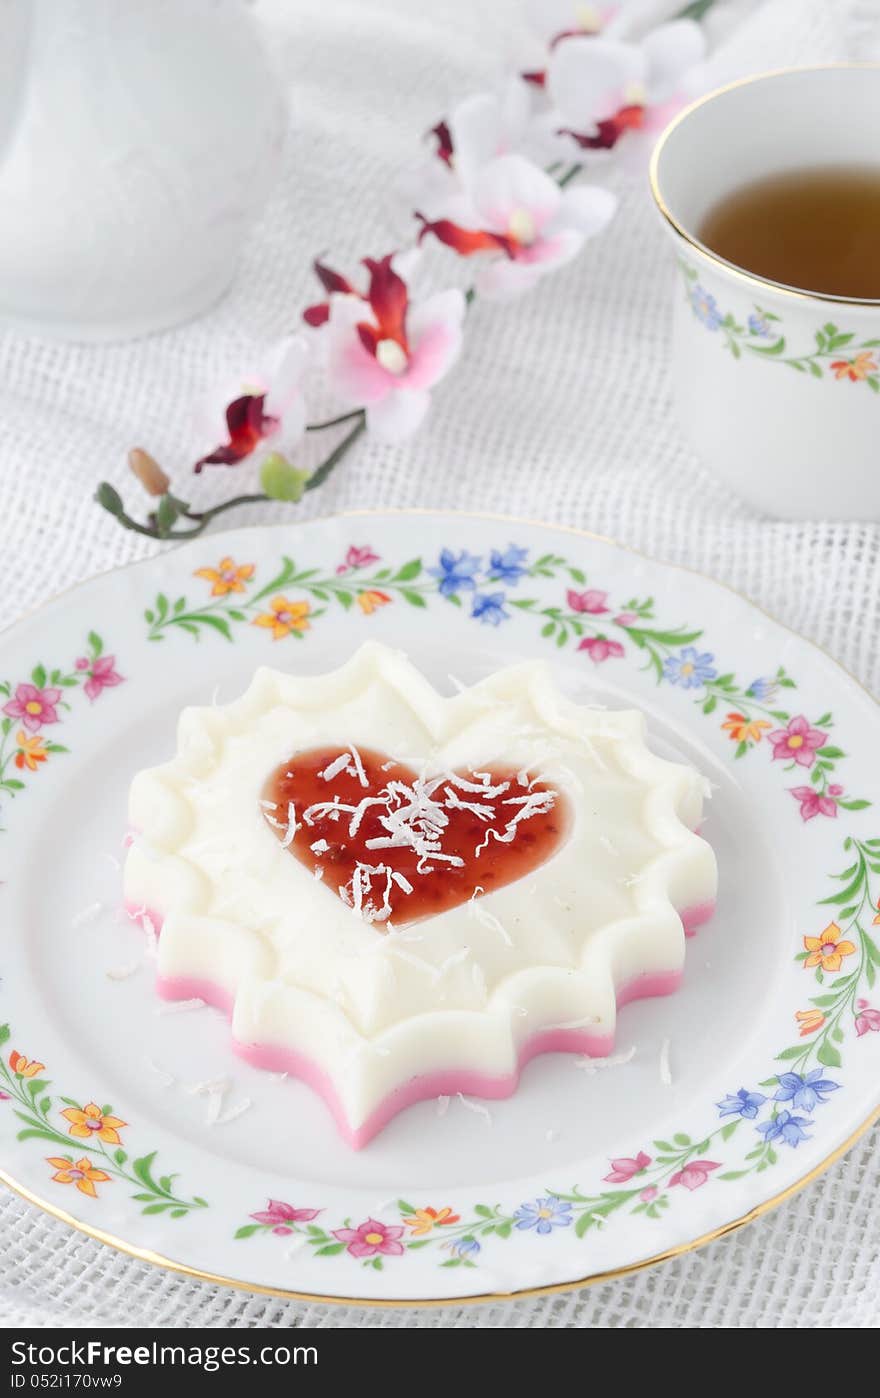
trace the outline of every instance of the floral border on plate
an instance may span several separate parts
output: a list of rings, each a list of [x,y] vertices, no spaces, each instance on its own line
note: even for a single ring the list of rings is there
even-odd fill
[[[653,597],[610,602],[608,591],[589,584],[584,570],[554,552],[530,559],[528,549],[512,544],[477,555],[444,547],[433,562],[416,558],[388,566],[369,545],[351,545],[335,567],[299,569],[287,556],[264,585],[255,564],[224,558],[194,570],[207,592],[194,602],[160,594],[145,614],[149,640],[160,641],[177,630],[195,639],[209,632],[231,642],[241,625],[257,626],[272,642],[303,641],[330,609],[356,610],[365,621],[390,604],[422,608],[447,603],[478,625],[500,627],[515,614],[534,620],[541,638],[561,649],[573,647],[595,666],[627,657],[642,658],[657,680],[691,694],[704,717],[719,711],[734,760],[760,749],[799,783],[790,790],[803,823],[867,807],[869,801],[848,797],[835,777],[846,752],[829,741],[833,716],[793,714],[778,705],[798,684],[782,667],[744,683],[720,671],[699,627],[657,622]],[[842,840],[847,866],[830,876],[834,883],[797,957],[817,993],[805,996],[791,1033],[798,1041],[782,1049],[763,1081],[732,1089],[714,1106],[718,1125],[697,1139],[681,1131],[609,1162],[609,1172],[591,1187],[549,1190],[510,1209],[487,1203],[464,1209],[398,1200],[396,1220],[324,1220],[316,1202],[270,1199],[234,1232],[240,1240],[264,1233],[291,1238],[320,1258],[347,1256],[377,1270],[417,1249],[434,1248],[443,1267],[475,1267],[488,1243],[526,1233],[538,1239],[570,1227],[579,1238],[623,1212],[659,1219],[677,1195],[765,1171],[811,1136],[815,1114],[841,1086],[842,1049],[880,1029],[880,1010],[868,1001],[880,967],[880,952],[869,928],[880,922],[880,838]],[[44,1158],[51,1181],[93,1200],[117,1182],[128,1187],[144,1212],[183,1218],[209,1207],[203,1197],[178,1194],[173,1174],[156,1174],[156,1151],[130,1157],[121,1133],[135,1130],[108,1105],[52,1095],[43,1064],[14,1049],[0,1063],[0,1094],[23,1123],[17,1139],[49,1141],[56,1153]],[[6,738],[17,720],[37,734],[60,718],[61,691],[83,684],[90,699],[123,680],[95,632],[71,673],[35,667],[30,680],[4,684]],[[539,578],[558,586],[559,594],[546,599],[528,595]],[[18,742],[28,774],[40,770],[26,761],[27,748]],[[11,1041],[4,1025],[0,1045]]]

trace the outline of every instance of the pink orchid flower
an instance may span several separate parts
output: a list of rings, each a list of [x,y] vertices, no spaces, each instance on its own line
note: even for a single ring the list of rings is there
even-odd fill
[[[341,575],[350,570],[368,566],[373,563],[380,561],[380,555],[376,554],[369,546],[352,546],[347,549],[344,562],[337,566],[337,575]]]
[[[356,1258],[365,1258],[381,1254],[392,1256],[403,1255],[404,1247],[398,1240],[404,1233],[404,1226],[390,1226],[372,1218],[369,1218],[355,1229],[347,1228],[333,1230],[333,1237],[347,1245],[347,1251]]]
[[[115,659],[113,655],[100,657],[92,662],[89,677],[84,686],[84,691],[88,698],[93,701],[102,693],[105,688],[113,687],[123,682],[124,678],[115,669]]]
[[[618,202],[609,191],[593,186],[562,188],[537,165],[517,154],[507,154],[488,161],[474,173],[459,204],[444,217],[431,220],[417,212],[422,225],[419,241],[430,233],[464,257],[485,252],[500,254],[480,267],[474,280],[477,293],[489,299],[507,299],[521,294],[533,287],[541,277],[570,262],[580,251],[588,238],[600,233],[612,216]]]
[[[791,719],[786,727],[769,733],[768,740],[773,748],[773,760],[782,759],[789,759],[804,767],[810,767],[815,760],[816,750],[822,747],[828,737],[827,733],[812,727],[804,716],[800,715]]]
[[[658,1197],[659,1189],[655,1186],[651,1185],[646,1187],[640,1192],[639,1197],[642,1202],[649,1203]]]
[[[869,1032],[880,1032],[880,1010],[870,1006],[867,1000],[860,998],[856,1002],[859,1012],[855,1020],[856,1034],[860,1037]]]
[[[219,439],[225,433],[227,440],[197,462],[194,469],[198,473],[207,465],[237,465],[271,440],[265,451],[276,450],[281,439],[285,447],[297,442],[305,429],[306,409],[301,387],[308,355],[308,347],[303,336],[290,336],[280,342],[262,366],[239,376],[222,391],[211,406],[206,430]]]
[[[40,688],[31,683],[22,683],[17,686],[14,696],[3,707],[3,713],[22,722],[23,726],[30,732],[35,732],[42,726],[60,721],[56,707],[61,695],[61,689],[52,686]]]
[[[619,642],[602,637],[590,637],[582,639],[577,647],[578,651],[586,651],[594,662],[598,664],[610,658],[618,658],[623,657],[625,653],[623,645]]]
[[[671,1176],[669,1182],[669,1186],[681,1185],[692,1192],[706,1183],[710,1172],[720,1167],[720,1162],[714,1162],[706,1160],[695,1160],[686,1165],[683,1169],[676,1172]]]
[[[282,1236],[288,1235],[294,1231],[291,1225],[301,1222],[312,1222],[322,1210],[306,1208],[296,1208],[282,1201],[270,1199],[266,1210],[254,1213],[250,1216],[259,1223],[271,1226],[273,1233]]]
[[[651,1163],[651,1159],[644,1151],[639,1151],[636,1157],[632,1158],[627,1157],[610,1160],[611,1172],[603,1178],[605,1182],[616,1183],[625,1183],[644,1170]]]
[[[683,18],[653,28],[637,42],[623,41],[624,26],[606,25],[602,37],[574,36],[556,44],[550,54],[544,86],[553,108],[544,120],[564,140],[586,151],[610,151],[626,136],[631,156],[644,162],[656,137],[678,109],[699,90],[707,42],[699,24]]]
[[[340,294],[332,296],[330,317],[322,334],[327,337],[327,373],[329,382],[347,406],[366,408],[367,427],[380,441],[400,441],[417,429],[430,407],[430,389],[446,375],[460,353],[465,302],[462,292],[452,289],[440,292],[419,303],[411,303],[408,286],[389,255],[379,260],[363,259],[371,278],[368,295]]]
[[[606,606],[608,593],[595,589],[590,589],[580,592],[569,589],[566,594],[568,604],[572,611],[580,613],[587,613],[596,615],[605,613],[610,609]]]
[[[843,794],[844,788],[837,784],[830,784],[827,789],[825,794],[820,794],[815,788],[804,785],[789,789],[791,793],[800,804],[800,813],[803,820],[807,821],[821,814],[827,817],[837,817],[838,807],[836,798]]]

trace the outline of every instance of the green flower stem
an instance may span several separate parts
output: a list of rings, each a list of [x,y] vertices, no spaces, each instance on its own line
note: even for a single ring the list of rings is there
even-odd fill
[[[366,414],[363,410],[359,410],[358,419],[355,426],[342,440],[326,459],[311,475],[303,488],[308,491],[316,489],[324,483],[354,443],[366,429]]]
[[[308,424],[305,429],[306,432],[319,432],[352,421],[362,419],[365,415],[363,409],[355,409],[351,411],[324,421],[312,424]]]
[[[561,189],[566,187],[570,182],[578,176],[584,167],[581,163],[577,162],[571,165],[568,169],[556,182]]]
[[[187,1212],[194,1208],[206,1207],[204,1200],[196,1198],[191,1201],[179,1198],[172,1192],[172,1176],[163,1176],[157,1182],[152,1175],[151,1168],[155,1153],[132,1162],[132,1170],[126,1168],[129,1158],[121,1146],[108,1149],[105,1142],[91,1138],[77,1138],[53,1125],[48,1115],[54,1104],[48,1093],[49,1082],[37,1079],[26,1079],[12,1072],[5,1058],[0,1060],[0,1074],[9,1095],[21,1109],[15,1112],[25,1129],[18,1134],[18,1140],[37,1138],[64,1149],[68,1156],[87,1153],[103,1162],[112,1176],[134,1186],[139,1192],[138,1201],[146,1203],[150,1212],[163,1211],[167,1208]],[[66,1105],[82,1110],[81,1104],[62,1098]],[[1,1042],[8,1042],[8,1029]]]

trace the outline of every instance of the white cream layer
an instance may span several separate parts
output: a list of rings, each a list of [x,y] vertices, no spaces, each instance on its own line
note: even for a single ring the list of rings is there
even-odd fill
[[[681,969],[685,943],[678,910],[714,900],[717,869],[711,847],[692,831],[700,825],[705,781],[693,768],[656,757],[645,745],[643,715],[581,707],[559,695],[543,662],[516,665],[449,699],[440,696],[402,653],[368,642],[341,669],[320,677],[297,677],[261,668],[244,696],[227,706],[186,709],[180,717],[177,754],[169,763],[137,774],[130,792],[130,822],[136,832],[125,866],[125,902],[162,916],[159,975],[209,979],[234,999],[233,1033],[240,1041],[284,1046],[311,1059],[330,1077],[353,1127],[362,1122],[388,1093],[415,1075],[461,1066],[492,1075],[510,1074],[523,1041],[550,1026],[585,1027],[613,1036],[616,1017],[615,990],[641,975]],[[298,750],[351,744],[385,751],[423,775],[496,764],[528,769],[565,794],[572,818],[569,834],[546,864],[491,894],[388,934],[359,917],[278,842],[259,804],[266,777]]]

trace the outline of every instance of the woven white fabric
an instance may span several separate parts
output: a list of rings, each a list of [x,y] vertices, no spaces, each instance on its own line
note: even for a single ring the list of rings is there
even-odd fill
[[[291,100],[290,138],[274,199],[251,239],[233,292],[208,317],[173,333],[120,347],[72,348],[11,335],[0,336],[0,623],[6,624],[79,578],[154,551],[155,545],[123,531],[89,501],[97,477],[108,476],[132,500],[136,490],[123,465],[126,448],[141,442],[167,465],[190,463],[206,443],[193,432],[191,406],[202,390],[296,323],[298,310],[314,296],[308,260],[326,249],[340,266],[393,248],[409,224],[405,209],[386,195],[423,133],[457,98],[488,86],[522,49],[519,0],[452,0],[430,7],[399,0],[264,0],[256,7]],[[436,395],[434,414],[419,435],[397,449],[362,443],[324,489],[305,501],[301,517],[357,506],[417,505],[506,512],[585,527],[712,574],[746,592],[791,626],[822,644],[876,691],[880,690],[878,527],[774,522],[757,516],[713,480],[683,448],[670,412],[667,382],[668,308],[673,282],[670,255],[643,186],[630,187],[614,227],[578,261],[514,307],[475,305],[462,361]],[[443,1311],[363,1310],[288,1303],[193,1282],[127,1259],[8,1197],[0,1207],[0,1324],[335,1326],[876,1326],[880,1320],[880,1159],[876,1132],[813,1185],[763,1219],[694,1255],[578,1293]],[[728,44],[723,77],[792,64],[880,52],[873,0],[769,0]],[[199,500],[210,502],[232,488],[231,475],[218,469],[192,486]],[[267,507],[237,516],[235,522],[294,518],[291,507]]]

